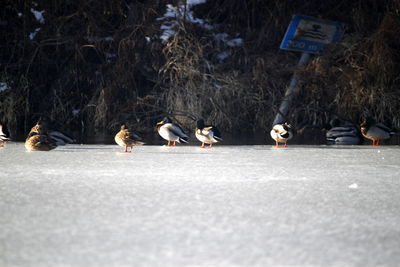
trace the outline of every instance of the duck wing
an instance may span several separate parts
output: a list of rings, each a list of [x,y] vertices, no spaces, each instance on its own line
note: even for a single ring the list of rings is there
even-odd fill
[[[209,126],[212,128],[210,128],[213,133],[213,137],[216,139],[220,141],[222,141],[222,137],[221,133],[217,127],[215,126]]]
[[[376,127],[391,134],[393,134],[395,133],[391,130],[393,129],[391,129],[385,125],[381,123],[377,123],[376,125],[375,123],[375,127]]]
[[[179,125],[175,124],[171,124],[168,128],[173,134],[179,137],[179,141],[186,143],[188,142],[188,136],[185,132]]]

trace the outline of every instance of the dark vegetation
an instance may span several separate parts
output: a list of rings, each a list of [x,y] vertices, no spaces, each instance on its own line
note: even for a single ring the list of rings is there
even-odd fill
[[[68,132],[82,141],[89,137],[114,134],[123,121],[144,135],[153,135],[155,123],[165,115],[172,116],[188,129],[194,129],[194,120],[201,117],[210,123],[218,125],[225,134],[238,135],[251,132],[268,133],[293,71],[301,71],[301,83],[287,119],[297,128],[307,125],[323,125],[335,116],[358,125],[363,117],[372,116],[392,127],[399,128],[400,94],[400,0],[359,0],[355,1],[335,0],[318,1],[260,0],[211,0],[193,7],[194,17],[206,20],[214,29],[208,29],[183,19],[177,19],[176,34],[164,43],[160,38],[163,20],[157,20],[165,14],[167,3],[176,6],[185,1],[167,0],[142,1],[116,0],[50,0],[44,1],[2,0],[0,12],[0,82],[7,83],[10,88],[0,92],[0,121],[7,124],[13,136],[22,139],[40,116],[47,116],[55,122],[55,128]],[[300,53],[279,50],[279,45],[293,14],[300,14],[347,23],[347,29],[342,42],[328,46],[321,56],[314,56],[304,70],[295,70]],[[231,47],[215,39],[215,33],[228,33],[230,38],[241,37],[244,45]],[[31,12],[32,8],[36,10],[46,10],[43,14],[45,21],[42,25]],[[222,61],[217,57],[223,50],[231,54]],[[32,40],[29,34],[40,28]]]

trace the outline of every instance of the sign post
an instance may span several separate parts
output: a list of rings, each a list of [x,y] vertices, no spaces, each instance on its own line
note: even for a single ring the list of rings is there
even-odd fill
[[[292,19],[289,25],[281,44],[280,48],[286,50],[303,52],[297,66],[302,69],[308,62],[311,55],[309,54],[318,54],[325,45],[340,40],[343,34],[345,24],[301,15],[293,15]],[[288,112],[291,100],[292,100],[299,76],[296,72],[293,75],[289,85],[286,89],[285,95],[282,101],[278,112],[274,120],[273,125],[285,122]]]

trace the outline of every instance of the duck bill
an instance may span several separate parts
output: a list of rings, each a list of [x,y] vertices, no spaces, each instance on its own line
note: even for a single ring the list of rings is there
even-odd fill
[[[157,121],[157,125],[163,125],[165,123],[162,121],[158,122]]]

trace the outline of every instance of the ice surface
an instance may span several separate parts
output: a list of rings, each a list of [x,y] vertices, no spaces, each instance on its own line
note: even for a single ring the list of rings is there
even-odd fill
[[[176,147],[146,146],[135,148],[133,153],[121,153],[122,148],[115,145],[68,145],[49,152],[26,152],[22,143],[7,143],[5,148],[0,149],[0,266],[253,266],[398,266],[400,259],[400,183],[400,146],[385,146],[378,148],[367,146],[290,146],[284,149],[276,149],[269,146],[219,146],[209,149],[181,145]],[[357,189],[348,188],[357,183]]]

